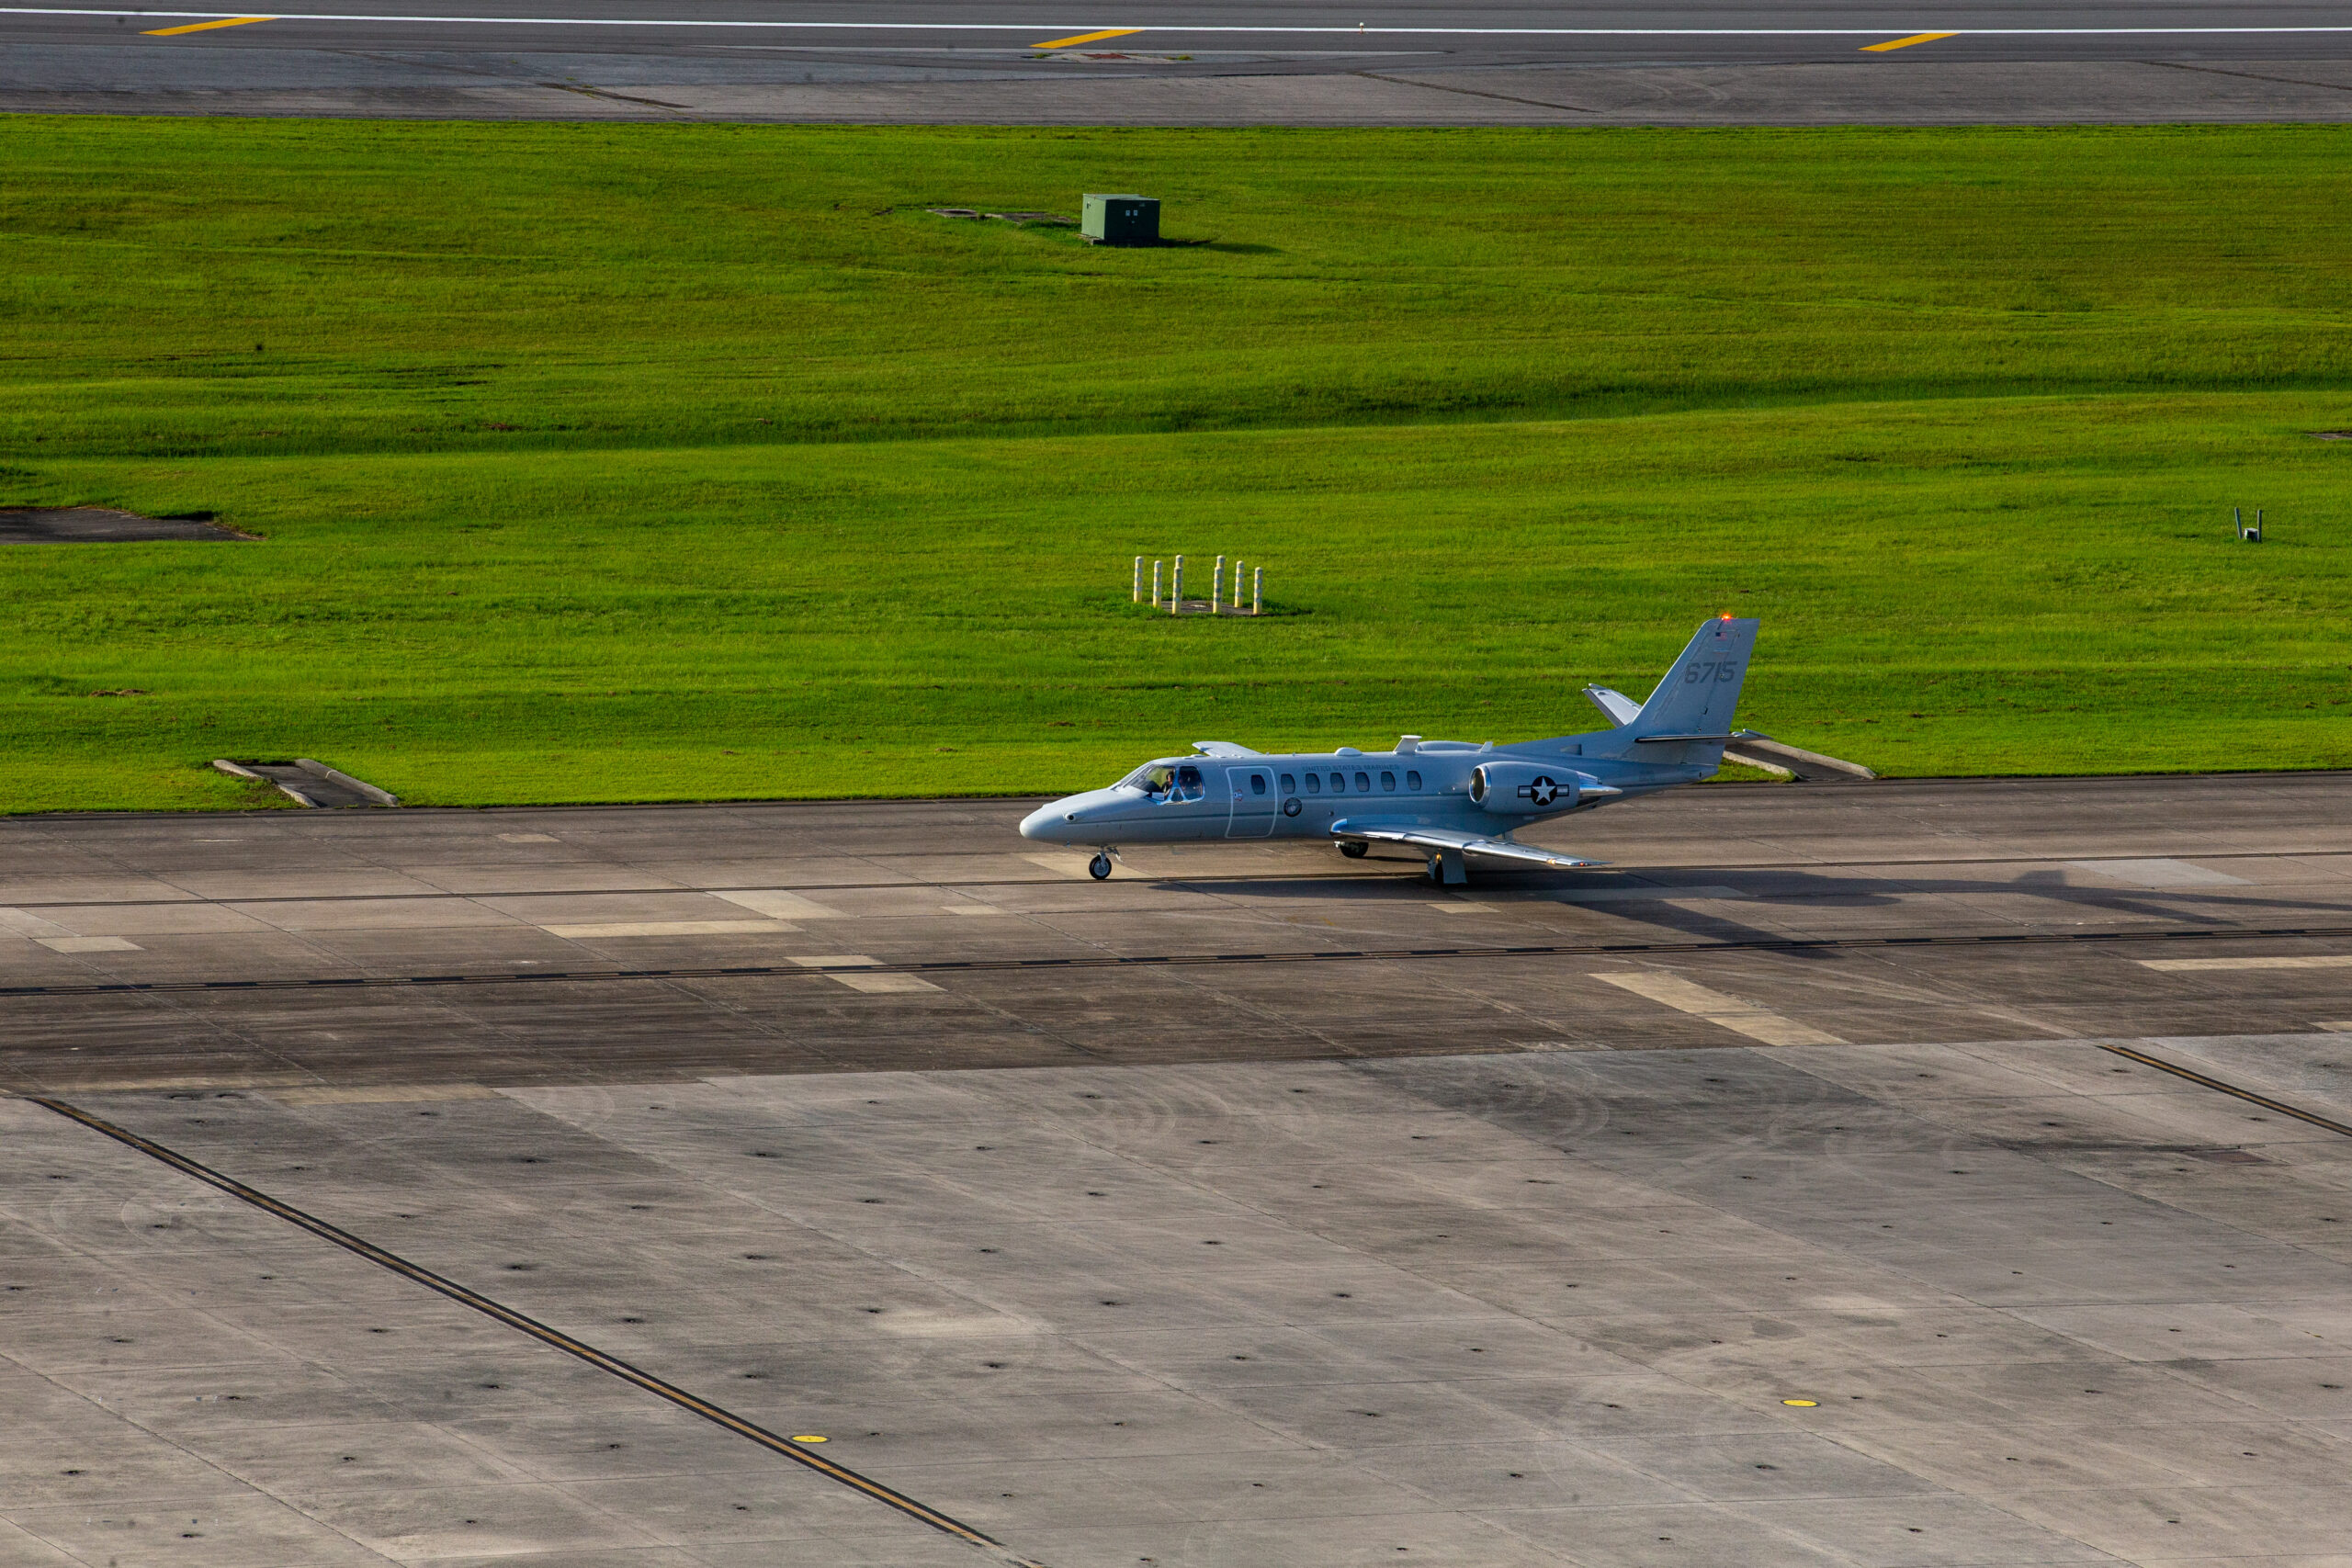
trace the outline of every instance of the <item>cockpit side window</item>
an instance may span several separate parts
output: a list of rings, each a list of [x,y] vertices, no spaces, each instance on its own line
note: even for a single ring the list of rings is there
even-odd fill
[[[1182,765],[1176,771],[1175,789],[1177,797],[1186,801],[1197,801],[1205,797],[1203,775],[1199,768],[1192,765]]]

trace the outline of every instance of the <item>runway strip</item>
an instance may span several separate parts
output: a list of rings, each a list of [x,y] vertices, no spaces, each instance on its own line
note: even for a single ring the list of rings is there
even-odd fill
[[[0,987],[0,996],[59,996],[503,985],[852,973],[865,976],[1205,965],[1753,952],[1813,952],[1918,947],[1979,948],[2005,944],[2068,944],[2246,939],[2323,939],[2352,937],[2352,925],[2336,927],[2181,929],[2146,931],[1806,939],[1758,939],[1654,943],[1603,943],[1028,958],[994,960],[828,963],[791,962],[784,964],[484,973],[430,976],[122,982]]]
[[[55,1098],[28,1097],[32,1102],[108,1137],[221,1191],[644,1390],[940,1531],[987,1550],[1014,1568],[1043,1568],[1043,1564],[1012,1554],[996,1539],[632,1365],[169,1148]]]
[[[2273,1111],[2347,1137],[2352,1137],[2352,1127],[2300,1109],[2128,1047],[2109,1043],[2101,1045],[2105,1050],[2196,1084],[2234,1097]]]
[[[786,890],[767,882],[686,886],[672,882],[590,886],[500,887],[476,892],[447,891],[339,893],[313,892],[206,896],[184,892],[177,897],[141,898],[20,898],[0,906],[18,910],[220,907],[544,897],[630,897],[706,893],[740,904],[731,895],[754,894],[777,901],[834,892],[901,891],[919,886],[940,888],[1030,887],[1052,885],[1035,878],[944,876],[874,882],[811,882]],[[1787,871],[1813,873],[1893,868],[2038,864],[2029,854],[1887,857],[1860,860],[1720,860],[1702,868],[1713,872]],[[1332,881],[1338,875],[1351,881],[1374,881],[1377,875],[1317,871],[1299,873],[1245,873],[1204,876],[1157,874],[1151,880],[1173,888],[1237,884],[1273,887]],[[2198,860],[2216,862],[2341,859],[2352,852],[2323,849],[2231,852],[2198,855]],[[2149,865],[2146,856],[2078,856],[2064,864],[2111,875],[2105,868]],[[1643,897],[1688,897],[1702,896],[1697,888],[1660,883],[1644,888]],[[1368,864],[1400,866],[1416,862],[1374,855]],[[1069,870],[1071,877],[1083,875],[1081,856]],[[2140,886],[2196,886],[2197,881]],[[1419,882],[1420,876],[1399,874],[1399,882]],[[1671,871],[1695,868],[1669,866],[1648,869]],[[986,851],[967,858],[989,859]],[[1616,889],[1584,889],[1591,895]]]
[[[220,12],[28,7],[0,7],[0,15],[151,18],[178,17],[391,25],[521,26],[864,32],[1030,33],[1056,30],[1062,23],[901,22],[827,20],[759,20],[385,14],[283,13],[257,18]],[[1150,32],[1185,36],[1268,36],[1588,38],[1875,38],[1898,29],[1888,28],[1469,28],[1306,25],[1279,26],[1170,23],[1149,28],[1112,28],[1090,37]],[[2352,25],[2289,26],[1970,28],[1959,32],[1899,39],[1908,43],[1924,37],[2085,38],[2352,34]]]

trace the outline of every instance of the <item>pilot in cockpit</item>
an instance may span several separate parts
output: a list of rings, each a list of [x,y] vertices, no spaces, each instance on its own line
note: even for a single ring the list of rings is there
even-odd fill
[[[1136,788],[1154,803],[1168,804],[1203,800],[1205,795],[1204,777],[1198,766],[1187,764],[1176,766],[1156,762],[1138,770],[1122,783],[1126,786]]]

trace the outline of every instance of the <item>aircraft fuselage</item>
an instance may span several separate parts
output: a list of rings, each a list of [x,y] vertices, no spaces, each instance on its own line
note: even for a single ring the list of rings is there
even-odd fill
[[[1020,832],[1032,840],[1104,848],[1221,839],[1344,839],[1346,826],[1417,826],[1498,835],[1614,800],[1704,778],[1714,771],[1713,763],[1651,764],[1581,755],[1580,738],[1513,746],[1426,742],[1410,750],[1279,754],[1240,757],[1200,754],[1157,760],[1109,788],[1084,792],[1044,806],[1023,821]],[[1473,799],[1473,777],[1482,766],[1523,763],[1528,771],[1491,769],[1484,800]],[[1160,769],[1169,775],[1162,788],[1148,787]],[[1597,795],[1594,784],[1615,792]]]

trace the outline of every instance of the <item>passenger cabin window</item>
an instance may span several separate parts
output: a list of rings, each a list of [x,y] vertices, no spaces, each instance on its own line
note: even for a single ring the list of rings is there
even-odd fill
[[[1264,796],[1268,792],[1267,776],[1258,773],[1252,773],[1249,776],[1252,795],[1256,796]]]
[[[1359,772],[1354,774],[1355,788],[1360,793],[1369,793],[1371,786],[1368,773]]]
[[[1416,771],[1408,771],[1406,777],[1408,790],[1414,793],[1419,793],[1422,787],[1421,775]]]
[[[1344,793],[1346,788],[1345,776],[1342,773],[1334,772],[1329,775],[1331,790],[1334,794]]]
[[[1294,775],[1286,773],[1282,774],[1280,779],[1283,795],[1288,795],[1295,794],[1297,787]]]
[[[1321,786],[1319,775],[1310,773],[1306,775],[1306,782],[1307,793],[1312,794],[1321,794]]]
[[[1393,772],[1384,771],[1381,775],[1382,791],[1393,793],[1396,788],[1396,778]]]

